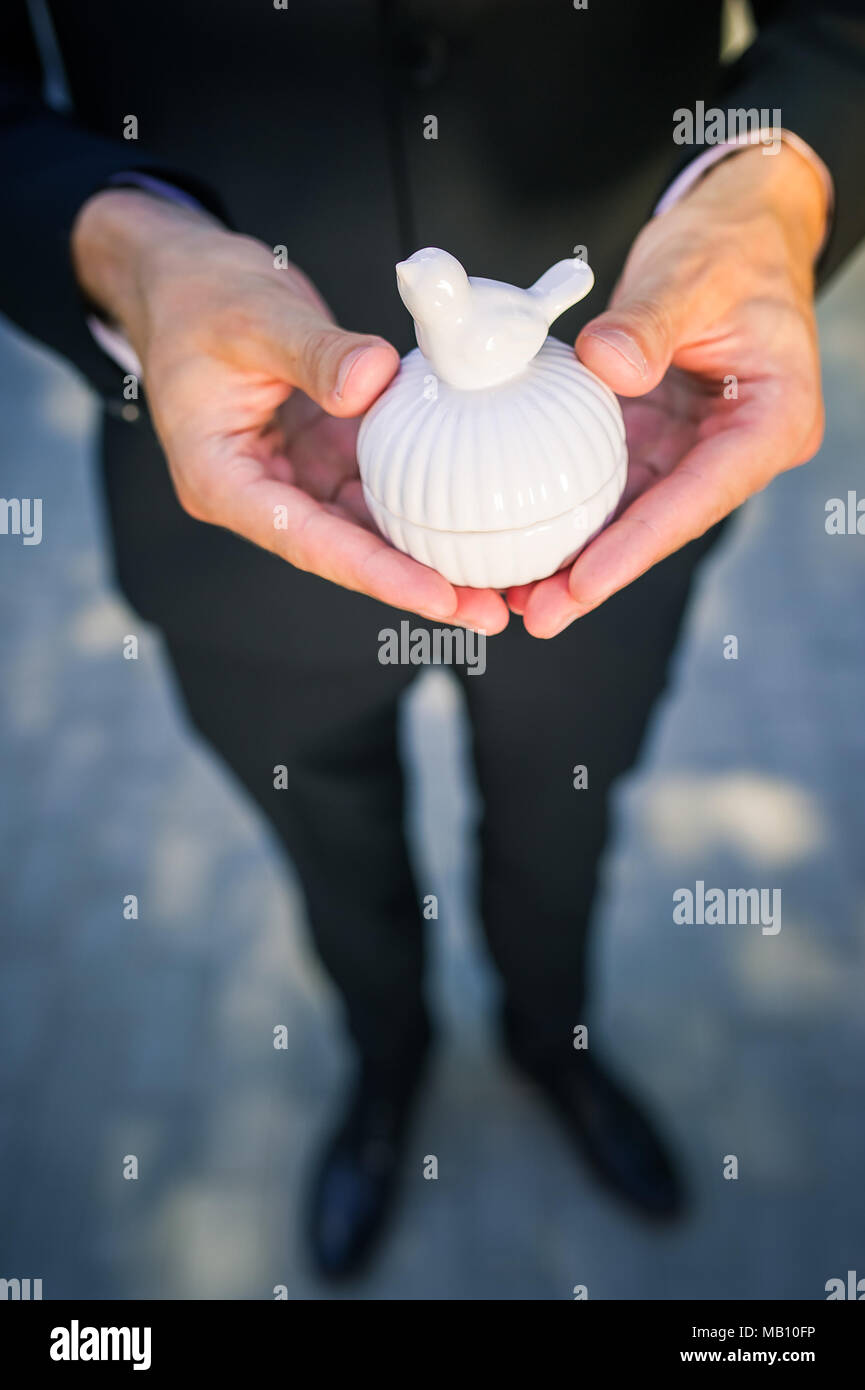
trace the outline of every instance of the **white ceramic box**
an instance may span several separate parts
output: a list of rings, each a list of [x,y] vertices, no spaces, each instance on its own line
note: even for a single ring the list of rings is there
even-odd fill
[[[396,378],[364,417],[358,437],[358,459],[367,505],[380,530],[392,544],[459,585],[501,589],[543,578],[565,565],[609,519],[624,489],[628,453],[621,411],[613,392],[578,361],[572,348],[546,334],[551,320],[588,292],[594,278],[581,260],[559,262],[529,290],[469,277],[448,253],[428,247],[397,267],[399,290],[415,321],[419,347],[404,358]]]

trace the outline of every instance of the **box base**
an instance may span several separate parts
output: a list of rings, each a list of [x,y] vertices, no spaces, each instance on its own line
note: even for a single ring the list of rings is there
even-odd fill
[[[483,532],[450,532],[422,526],[395,515],[377,500],[364,485],[366,503],[378,528],[390,543],[419,562],[439,572],[454,585],[501,590],[547,577],[569,563],[602,528],[615,510],[623,488],[627,462],[623,458],[621,467],[593,497],[557,517],[521,528]]]

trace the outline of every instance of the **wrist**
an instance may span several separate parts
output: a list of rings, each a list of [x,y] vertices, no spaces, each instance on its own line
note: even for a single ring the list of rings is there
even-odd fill
[[[762,146],[744,147],[716,164],[684,199],[683,203],[709,211],[720,221],[770,218],[780,225],[795,255],[811,268],[823,243],[829,211],[827,189],[814,164],[789,144],[782,142],[774,155],[766,155]]]
[[[71,232],[70,247],[73,270],[82,292],[104,316],[124,330],[134,343],[140,336],[146,316],[147,286],[161,257],[201,246],[203,240],[229,235],[207,212],[174,203],[142,191],[130,189],[107,189],[92,196],[80,209]]]

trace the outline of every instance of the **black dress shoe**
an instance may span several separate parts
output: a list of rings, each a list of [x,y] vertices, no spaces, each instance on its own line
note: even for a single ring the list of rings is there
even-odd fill
[[[310,1199],[308,1237],[311,1255],[319,1275],[335,1281],[358,1273],[367,1261],[382,1234],[396,1194],[401,1159],[413,1103],[423,1070],[420,1064],[408,1079],[384,1079],[363,1068],[353,1087],[343,1119],[327,1143],[315,1175]]]
[[[569,1056],[541,1060],[522,1057],[510,1046],[510,1054],[517,1067],[534,1082],[597,1177],[610,1190],[645,1215],[660,1220],[671,1220],[681,1215],[686,1207],[686,1193],[668,1150],[648,1117],[613,1077],[587,1052],[574,1052]]]

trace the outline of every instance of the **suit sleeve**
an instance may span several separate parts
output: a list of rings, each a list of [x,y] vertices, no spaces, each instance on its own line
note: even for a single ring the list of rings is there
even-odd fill
[[[103,397],[118,397],[124,372],[104,354],[94,340],[86,322],[86,308],[72,270],[69,248],[70,231],[83,202],[117,175],[133,168],[150,173],[187,191],[218,217],[226,217],[217,197],[188,174],[149,163],[125,141],[110,139],[88,130],[50,108],[42,99],[42,70],[29,26],[25,0],[4,0],[0,10],[0,185],[4,212],[0,222],[0,311],[21,329],[69,360]]]
[[[865,180],[862,167],[861,134],[865,127],[865,0],[799,0],[795,3],[754,6],[760,33],[739,67],[736,80],[724,96],[730,108],[765,108],[780,111],[779,124],[802,138],[820,156],[832,176],[835,196],[831,228],[817,268],[819,284],[824,284],[865,237]]]

